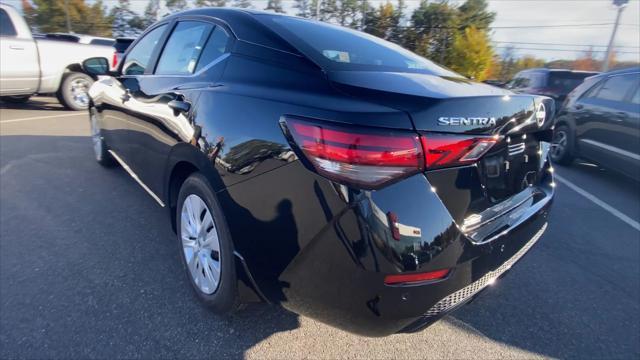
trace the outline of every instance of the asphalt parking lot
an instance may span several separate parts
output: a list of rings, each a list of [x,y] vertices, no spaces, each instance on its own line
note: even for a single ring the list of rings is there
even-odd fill
[[[420,333],[382,338],[362,338],[272,306],[255,304],[230,317],[217,317],[201,306],[192,294],[180,265],[178,249],[164,212],[121,168],[105,169],[94,163],[86,114],[64,111],[53,99],[36,98],[27,105],[0,104],[0,358],[138,358],[159,357],[202,358],[236,357],[259,358],[530,358],[542,357],[591,359],[640,358],[640,185],[583,161],[568,168],[557,167],[558,191],[547,232],[536,246],[507,275],[470,304]]]

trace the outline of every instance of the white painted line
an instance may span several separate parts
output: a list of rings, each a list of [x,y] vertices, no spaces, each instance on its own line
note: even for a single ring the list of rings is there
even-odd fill
[[[555,179],[602,208],[608,212],[626,223],[635,229],[640,231],[640,223],[639,223],[628,216],[619,211],[585,190],[567,180],[556,173],[554,177]]]
[[[68,113],[56,115],[44,116],[32,117],[28,118],[16,119],[1,121],[0,120],[0,124],[1,124],[26,121],[38,120],[52,118],[63,117],[74,116],[78,116],[83,115],[88,117],[88,114],[84,112],[80,112],[82,113]]]

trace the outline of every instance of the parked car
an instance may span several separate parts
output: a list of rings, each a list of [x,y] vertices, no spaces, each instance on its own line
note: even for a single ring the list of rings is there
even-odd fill
[[[517,73],[514,77],[505,87],[517,93],[533,94],[547,96],[552,98],[557,102],[556,110],[559,110],[567,95],[581,83],[587,77],[598,74],[598,72],[578,71],[555,69],[537,68],[522,71]]]
[[[582,157],[636,179],[640,180],[640,67],[606,73],[588,78],[568,96],[565,105],[558,115],[558,124],[554,134],[551,158],[559,164],[568,165],[577,157]]]
[[[17,10],[3,2],[0,6],[0,77],[0,99],[9,102],[26,102],[33,94],[55,94],[62,105],[69,109],[76,110],[86,109],[88,105],[88,100],[87,92],[93,81],[90,76],[84,73],[81,64],[87,58],[99,56],[111,56],[114,49],[110,46],[81,44],[72,42],[49,39],[34,39],[28,26]]]
[[[129,46],[135,41],[135,38],[127,37],[120,37],[116,39],[114,45],[113,43],[114,50],[111,67],[115,69],[124,55]]]
[[[204,8],[173,14],[154,24],[129,47],[117,71],[110,71],[107,58],[86,59],[84,67],[98,79],[90,89],[90,120],[95,158],[102,165],[120,164],[167,213],[188,279],[199,299],[221,314],[233,310],[239,303],[261,299],[349,331],[372,336],[420,330],[469,300],[500,277],[538,241],[545,230],[554,192],[553,176],[548,158],[553,125],[554,101],[547,97],[513,94],[506,90],[474,82],[384,40],[351,29],[285,15],[238,9]]]

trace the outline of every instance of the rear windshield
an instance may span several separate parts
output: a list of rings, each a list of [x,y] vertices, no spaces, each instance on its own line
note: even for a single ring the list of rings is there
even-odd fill
[[[114,45],[113,46],[117,52],[119,52],[124,53],[132,43],[134,39],[128,40],[117,39]]]
[[[595,75],[597,73],[557,73],[551,72],[549,76],[548,85],[549,88],[559,91],[560,93],[567,94],[570,92],[583,82],[583,80],[587,77]]]
[[[322,67],[329,70],[380,71],[417,72],[441,76],[458,77],[463,77],[399,46],[368,34],[330,24],[287,16],[259,15],[258,18],[277,33]]]

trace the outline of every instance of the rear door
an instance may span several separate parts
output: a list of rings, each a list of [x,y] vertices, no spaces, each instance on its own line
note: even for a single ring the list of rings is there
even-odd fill
[[[170,25],[171,31],[157,57],[144,74],[126,82],[129,96],[125,103],[128,109],[129,127],[126,148],[126,156],[132,167],[143,182],[157,194],[162,193],[166,160],[173,146],[180,142],[200,146],[200,127],[193,122],[193,112],[201,88],[214,87],[224,68],[224,64],[221,60],[228,49],[231,38],[228,31],[208,18],[189,17],[177,21]],[[129,63],[128,54],[123,66]]]
[[[38,91],[39,77],[40,75],[38,57],[38,53],[35,41],[30,37],[30,33],[19,36],[16,26],[5,9],[0,9],[0,64],[0,94],[7,95],[32,94]]]
[[[631,167],[636,167],[640,161],[638,142],[640,131],[638,127],[638,105],[633,104],[633,97],[640,78],[640,74],[627,73],[608,77],[578,100],[577,105],[584,115],[576,119],[576,126],[579,150],[581,155],[607,166],[626,172]]]

